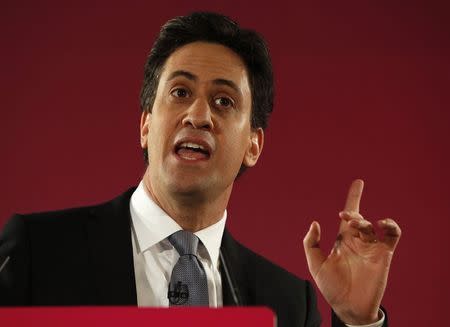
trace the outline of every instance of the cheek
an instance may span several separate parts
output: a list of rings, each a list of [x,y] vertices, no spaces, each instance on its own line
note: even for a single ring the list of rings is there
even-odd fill
[[[234,138],[236,142],[240,143],[235,145],[241,148],[247,148],[250,137],[251,128],[250,127],[250,123],[249,119],[241,119],[238,124],[234,125],[233,132],[236,136]]]
[[[163,155],[171,150],[172,135],[175,130],[176,125],[173,124],[174,120],[167,117],[164,118],[160,116],[154,116],[152,123],[149,128],[148,139],[149,148],[151,148],[151,151],[155,153],[154,155]]]
[[[248,147],[250,136],[249,128],[244,124],[241,126],[235,126],[229,129],[227,133],[228,135],[228,142],[227,146],[226,155],[230,156],[233,155],[229,159],[236,162],[242,162],[245,154]]]

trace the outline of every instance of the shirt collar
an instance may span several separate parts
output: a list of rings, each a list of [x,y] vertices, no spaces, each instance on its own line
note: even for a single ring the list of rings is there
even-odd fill
[[[145,190],[142,180],[139,185],[131,196],[130,205],[130,211],[133,225],[136,235],[138,246],[138,251],[143,252],[158,243],[164,240],[173,233],[182,229],[164,210],[157,205]],[[216,223],[194,233],[201,241],[204,245],[211,259],[212,263],[217,264],[219,255],[221,242],[225,226],[227,214],[226,209],[221,219]]]

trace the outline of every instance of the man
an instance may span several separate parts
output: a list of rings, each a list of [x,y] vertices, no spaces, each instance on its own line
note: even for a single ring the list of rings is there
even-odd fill
[[[273,105],[273,83],[271,63],[265,43],[255,32],[238,28],[236,23],[221,15],[210,13],[194,13],[189,16],[175,18],[164,25],[147,61],[141,97],[142,113],[140,127],[140,141],[148,166],[140,184],[112,201],[96,206],[22,216],[16,214],[6,226],[0,239],[0,305],[127,305],[152,306],[207,305],[215,307],[226,305],[266,305],[273,309],[277,316],[279,326],[319,326],[320,320],[313,289],[309,282],[301,280],[237,243],[225,229],[226,209],[235,179],[246,169],[256,164],[263,148],[264,132]],[[345,324],[379,326],[388,322],[380,306],[394,249],[400,236],[400,229],[394,221],[387,219],[377,222],[385,233],[383,240],[378,240],[370,223],[359,214],[359,203],[363,186],[362,181],[356,179],[351,186],[344,211],[339,214],[342,220],[339,236],[332,253],[326,258],[319,249],[320,229],[318,222],[313,222],[304,240],[309,268],[318,287],[333,309],[333,326],[341,326]]]

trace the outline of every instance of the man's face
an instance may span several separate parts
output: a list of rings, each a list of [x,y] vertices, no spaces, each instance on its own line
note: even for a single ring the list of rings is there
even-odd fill
[[[141,146],[148,149],[149,163],[145,177],[153,192],[173,192],[183,194],[197,193],[218,196],[227,190],[231,191],[232,184],[242,164],[249,167],[255,164],[262,149],[263,141],[263,129],[252,130],[250,120],[252,99],[246,67],[240,57],[228,48],[221,45],[203,42],[194,42],[177,49],[167,60],[161,74],[154,103],[151,113],[143,113],[141,120]]]

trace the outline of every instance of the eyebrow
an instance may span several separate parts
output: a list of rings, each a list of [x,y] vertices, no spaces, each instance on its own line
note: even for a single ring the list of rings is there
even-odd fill
[[[177,77],[181,76],[193,81],[197,81],[198,77],[190,72],[182,70],[178,70],[173,72],[168,76],[167,82]],[[213,84],[218,85],[224,85],[229,87],[236,91],[236,92],[240,94],[242,93],[240,89],[235,82],[225,79],[220,78],[212,80]]]
[[[167,79],[167,81],[169,81],[177,77],[182,76],[188,79],[193,81],[197,81],[198,80],[197,76],[187,71],[179,70],[172,72]]]

